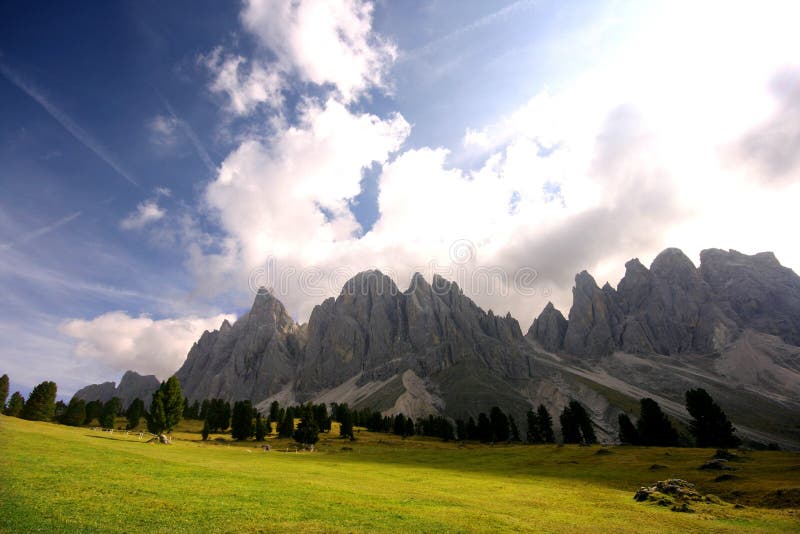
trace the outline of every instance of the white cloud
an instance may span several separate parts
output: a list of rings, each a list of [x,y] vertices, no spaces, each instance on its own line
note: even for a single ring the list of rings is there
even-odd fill
[[[150,140],[154,145],[165,148],[172,147],[177,143],[178,137],[178,122],[174,117],[162,115],[156,115],[147,121],[147,126],[150,131]]]
[[[75,356],[82,360],[94,360],[110,370],[121,372],[130,369],[142,373],[154,373],[162,380],[172,375],[182,364],[190,348],[205,330],[218,329],[224,320],[234,321],[236,316],[223,314],[207,318],[192,316],[170,319],[155,320],[145,315],[133,317],[122,311],[115,311],[101,315],[90,320],[72,319],[61,324],[58,331],[78,341],[74,349]]]
[[[129,230],[140,229],[149,224],[163,218],[166,214],[166,210],[160,207],[156,200],[151,199],[140,203],[137,208],[120,222],[120,227],[125,230]]]
[[[386,87],[385,73],[397,55],[396,47],[384,38],[371,32],[373,3],[359,0],[304,0],[289,2],[278,0],[249,0],[241,14],[242,21],[246,29],[255,34],[262,44],[276,55],[283,70],[297,74],[303,80],[319,85],[332,84],[346,102],[353,101],[371,87]]]
[[[228,100],[228,107],[235,115],[245,115],[250,113],[261,104],[266,104],[271,107],[279,108],[283,101],[282,91],[284,87],[284,81],[279,72],[273,68],[265,66],[254,60],[249,62],[244,57],[237,55],[225,55],[221,48],[217,47],[207,56],[201,58],[206,67],[214,74],[214,80],[209,88],[214,92],[227,94]]]
[[[800,180],[781,176],[780,183],[767,189],[758,170],[727,168],[721,150],[744,139],[760,125],[783,133],[780,110],[794,109],[792,92],[775,104],[768,90],[770,79],[800,45],[786,13],[772,5],[753,7],[705,3],[688,21],[682,8],[668,5],[654,10],[631,39],[606,52],[592,69],[558,90],[544,90],[491,124],[477,125],[465,133],[464,147],[488,156],[482,168],[472,171],[453,166],[444,147],[423,147],[396,153],[409,131],[404,120],[355,114],[333,99],[323,106],[305,103],[298,126],[282,128],[264,140],[248,139],[227,157],[216,180],[206,189],[206,201],[218,216],[225,235],[216,248],[193,246],[189,265],[203,285],[217,290],[247,287],[249,273],[272,257],[285,268],[315,267],[324,279],[344,281],[344,275],[375,266],[392,272],[401,287],[413,270],[423,270],[434,261],[441,267],[450,266],[449,247],[463,238],[475,244],[477,254],[465,269],[498,266],[510,274],[522,266],[538,270],[537,295],[473,293],[479,303],[500,312],[511,311],[525,328],[548,299],[567,311],[574,273],[588,268],[600,283],[619,281],[626,260],[638,255],[645,264],[666,246],[680,246],[694,259],[706,247],[737,248],[747,253],[773,248],[785,265],[798,267],[800,259],[793,244],[792,206],[800,202]],[[379,218],[370,232],[360,238],[347,202],[360,191],[361,170],[375,160],[383,165],[379,180]],[[312,306],[340,289],[332,282],[321,293],[304,291],[290,283],[276,292],[295,316],[306,320]],[[755,24],[773,30],[756,43],[739,39]],[[276,6],[276,22],[298,16],[301,7]],[[245,25],[255,32],[255,3],[242,14]],[[795,160],[789,152],[785,168],[796,173]],[[759,144],[758,157],[772,153]],[[271,21],[258,31],[272,33]],[[286,35],[286,28],[270,35]]]
[[[206,202],[219,216],[224,229],[240,243],[247,264],[262,261],[270,254],[284,256],[291,253],[313,260],[316,254],[315,247],[351,238],[359,227],[348,207],[348,200],[359,194],[362,169],[376,162],[382,163],[397,149],[408,134],[409,126],[401,116],[396,115],[383,119],[367,114],[353,114],[340,103],[330,100],[323,105],[308,101],[301,112],[299,124],[284,130],[265,141],[250,140],[243,143],[222,162],[218,177],[206,190]]]

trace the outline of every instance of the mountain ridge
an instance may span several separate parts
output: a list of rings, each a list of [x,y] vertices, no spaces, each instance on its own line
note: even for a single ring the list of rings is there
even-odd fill
[[[297,325],[270,291],[259,290],[250,311],[232,325],[226,321],[218,330],[203,333],[176,374],[191,401],[214,397],[232,400],[250,399],[264,410],[270,402],[338,402],[416,417],[436,414],[465,419],[498,404],[521,422],[527,410],[542,403],[555,415],[573,398],[580,400],[591,413],[601,441],[616,441],[616,415],[633,412],[641,396],[656,398],[674,418],[686,419],[682,396],[687,389],[705,386],[730,414],[742,433],[755,441],[774,441],[788,447],[800,448],[800,347],[793,343],[800,334],[800,278],[768,252],[752,256],[716,249],[703,250],[698,268],[678,249],[665,249],[647,269],[638,259],[630,260],[616,290],[607,282],[601,289],[587,270],[577,274],[568,319],[549,302],[524,335],[512,315],[499,316],[476,305],[457,285],[437,275],[429,282],[417,272],[404,292],[381,271],[365,271],[348,280],[337,297],[328,298],[314,308],[307,324]]]

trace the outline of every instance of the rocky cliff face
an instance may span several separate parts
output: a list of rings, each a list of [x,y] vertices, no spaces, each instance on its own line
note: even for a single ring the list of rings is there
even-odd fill
[[[719,305],[740,328],[749,328],[781,337],[784,341],[793,345],[800,345],[800,277],[790,269],[782,266],[770,251],[749,256],[732,250],[707,249],[701,252],[700,275],[712,290]]]
[[[518,345],[523,339],[518,322],[509,316],[499,317],[483,311],[461,292],[457,285],[435,275],[431,285],[419,274],[415,275],[408,290],[401,293],[392,280],[378,271],[366,271],[348,281],[338,298],[327,300],[313,310],[308,326],[308,343],[303,367],[300,371],[297,385],[300,396],[305,397],[323,389],[331,388],[360,373],[362,382],[384,380],[410,368],[421,376],[428,376],[460,362],[472,361],[501,373],[521,372]]]
[[[98,400],[102,402],[106,402],[114,397],[119,397],[124,408],[127,408],[134,399],[138,398],[143,400],[148,407],[153,393],[159,387],[160,383],[154,375],[148,375],[144,376],[129,370],[123,376],[118,386],[113,382],[108,382],[87,386],[75,393],[74,397],[88,401],[86,402]]]
[[[548,302],[546,306],[538,318],[535,319],[526,335],[527,339],[538,340],[545,350],[553,352],[564,348],[564,340],[568,324],[567,320],[560,311],[555,308],[552,302]]]
[[[225,321],[217,331],[205,332],[192,348],[177,376],[191,401],[217,397],[229,400],[250,399],[264,408],[274,399],[284,402],[338,402],[416,417],[434,413],[465,419],[498,405],[523,422],[527,410],[543,402],[554,416],[574,397],[589,409],[601,440],[614,441],[618,413],[644,396],[653,397],[672,415],[684,419],[683,392],[694,386],[708,389],[746,435],[763,442],[774,441],[793,447],[800,446],[800,402],[797,398],[800,373],[800,277],[780,265],[771,253],[748,256],[732,251],[704,250],[699,269],[678,249],[666,249],[647,268],[634,258],[616,289],[606,283],[601,289],[587,271],[577,275],[568,320],[549,302],[524,337],[516,320],[482,310],[454,284],[436,275],[430,282],[416,274],[405,292],[380,271],[366,271],[350,279],[336,298],[327,299],[313,310],[308,325],[296,325],[278,300],[265,290],[258,293],[250,311],[232,325]],[[79,395],[106,400],[137,381],[124,378],[118,389],[111,383],[84,388]]]
[[[635,258],[626,264],[626,272],[615,291],[608,283],[601,290],[587,272],[576,275],[573,300],[562,348],[565,353],[582,356],[605,356],[616,350],[639,354],[707,354],[716,353],[728,346],[746,329],[777,335],[787,343],[800,344],[800,278],[790,269],[782,267],[770,252],[748,256],[734,251],[706,250],[701,253],[701,264],[698,269],[679,249],[667,249],[656,257],[649,270]],[[538,325],[553,321],[554,310],[548,306],[534,323],[530,337],[548,350],[557,350],[557,334]]]
[[[190,350],[185,362],[176,374],[182,385],[184,395],[192,401],[210,398],[223,398],[229,400],[262,399],[278,392],[293,380],[296,367],[301,358],[304,344],[304,332],[288,315],[282,303],[266,290],[259,290],[250,311],[231,325],[226,320],[217,331],[210,332],[206,331]]]

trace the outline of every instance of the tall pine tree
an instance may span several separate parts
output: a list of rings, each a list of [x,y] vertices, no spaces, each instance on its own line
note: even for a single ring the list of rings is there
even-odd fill
[[[686,408],[692,418],[689,425],[689,430],[695,438],[698,447],[714,447],[725,448],[738,446],[742,441],[734,435],[735,429],[719,405],[715,403],[709,394],[702,388],[688,390],[685,395],[686,399]]]
[[[55,383],[50,381],[45,381],[36,386],[30,395],[22,411],[21,416],[24,419],[38,421],[52,421],[54,416],[56,399],[57,387]]]
[[[126,412],[127,424],[127,429],[134,429],[139,426],[141,418],[145,415],[145,406],[143,400],[136,397],[131,403]]]
[[[86,417],[86,402],[82,399],[75,397],[73,397],[68,405],[67,410],[62,420],[63,424],[71,426],[79,426],[85,423],[84,422]]]
[[[663,412],[657,402],[649,398],[643,398],[640,402],[640,417],[637,423],[637,427],[640,443],[646,446],[676,446],[678,443],[678,434],[667,417]]]
[[[148,430],[154,434],[159,434],[165,432],[171,432],[181,419],[183,410],[183,398],[180,384],[176,376],[172,375],[167,381],[162,383],[158,390],[154,392],[147,420]]]
[[[0,378],[0,411],[3,411],[5,409],[6,401],[8,397],[9,389],[9,378],[7,374],[3,374]]]
[[[22,411],[24,407],[25,401],[24,397],[18,392],[20,391],[15,391],[9,400],[4,413],[8,416],[20,417]]]
[[[622,444],[639,445],[640,443],[640,439],[638,431],[627,414],[623,413],[618,414],[619,434],[619,438]]]
[[[238,441],[246,440],[252,436],[254,430],[253,421],[254,409],[250,400],[235,402],[233,407],[231,423],[231,434],[234,439]]]

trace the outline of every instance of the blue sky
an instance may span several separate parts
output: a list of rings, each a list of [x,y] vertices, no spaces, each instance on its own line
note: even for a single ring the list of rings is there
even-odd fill
[[[471,246],[469,269],[496,266],[512,274],[526,267],[536,272],[535,291],[466,289],[481,305],[516,315],[524,330],[549,298],[567,311],[573,273],[586,268],[615,285],[629,257],[651,258],[664,246],[679,246],[694,258],[706,247],[774,250],[785,265],[799,266],[790,235],[772,229],[790,224],[790,206],[798,197],[798,166],[784,148],[796,140],[779,121],[796,107],[792,4],[779,2],[724,11],[723,3],[692,9],[655,2],[389,2],[253,3],[188,2],[2,3],[0,14],[0,284],[2,291],[0,368],[23,393],[44,379],[56,379],[65,398],[85,383],[117,379],[127,367],[166,378],[201,332],[248,310],[254,282],[272,260],[285,273],[311,270],[327,281],[308,288],[308,279],[294,274],[284,290],[268,279],[297,321],[306,321],[313,305],[337,290],[345,275],[374,265],[390,271],[402,287],[414,270],[453,266],[452,245],[460,240]],[[738,215],[744,206],[768,205],[774,209],[755,212],[746,225]],[[758,47],[736,44],[743,30],[759,39]]]

